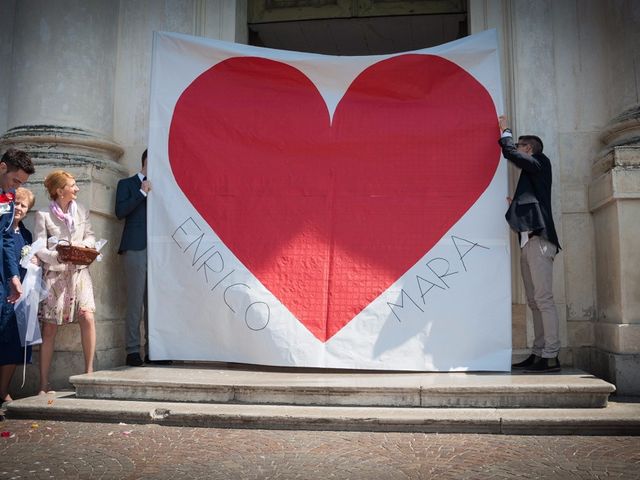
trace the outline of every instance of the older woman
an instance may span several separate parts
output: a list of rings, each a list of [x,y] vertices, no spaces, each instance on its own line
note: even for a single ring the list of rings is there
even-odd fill
[[[35,237],[47,242],[48,248],[39,251],[37,255],[43,263],[44,271],[44,280],[49,292],[47,297],[40,306],[39,316],[43,323],[42,337],[43,342],[40,348],[40,393],[50,392],[49,371],[52,360],[58,326],[79,321],[86,373],[92,372],[96,341],[96,334],[94,317],[95,305],[91,278],[87,266],[65,263],[59,260],[56,248],[57,242],[64,241],[76,246],[95,247],[95,238],[89,220],[89,211],[76,202],[79,189],[73,176],[65,170],[52,171],[43,181],[51,200],[47,211],[37,212],[35,218]]]
[[[25,359],[24,349],[21,345],[15,313],[11,312],[6,326],[0,335],[0,403],[12,401],[9,391],[10,382],[18,364],[22,364]],[[32,234],[24,225],[22,221],[35,202],[35,196],[30,190],[21,187],[15,190],[14,215],[11,230],[13,234],[15,253],[16,258],[20,260],[23,247],[32,243]],[[31,346],[27,346],[26,362],[31,364]],[[26,269],[20,267],[20,280],[24,280]],[[13,309],[13,305],[6,303],[5,308]]]

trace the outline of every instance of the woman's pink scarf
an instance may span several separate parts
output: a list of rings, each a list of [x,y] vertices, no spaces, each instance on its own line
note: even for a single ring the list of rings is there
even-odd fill
[[[57,218],[65,223],[69,229],[72,234],[75,230],[75,226],[74,217],[77,210],[77,206],[76,202],[72,200],[69,205],[68,212],[66,213],[63,212],[59,204],[55,201],[51,201],[49,205],[50,210]]]

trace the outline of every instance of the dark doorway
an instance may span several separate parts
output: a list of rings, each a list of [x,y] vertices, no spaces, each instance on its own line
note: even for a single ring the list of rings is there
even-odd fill
[[[364,55],[387,54],[435,46],[468,35],[467,0],[411,0],[407,1],[379,0],[249,0],[249,44],[270,48],[336,55]]]

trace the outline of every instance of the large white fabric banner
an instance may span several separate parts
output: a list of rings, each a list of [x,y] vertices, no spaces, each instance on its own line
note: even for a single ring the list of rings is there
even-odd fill
[[[498,146],[498,115],[502,110],[496,31],[489,31],[434,48],[385,56],[338,57],[265,49],[170,33],[155,33],[152,75],[148,172],[153,188],[148,197],[150,352],[153,359],[239,362],[265,365],[426,371],[509,370],[511,355],[510,253],[506,221],[507,171]]]

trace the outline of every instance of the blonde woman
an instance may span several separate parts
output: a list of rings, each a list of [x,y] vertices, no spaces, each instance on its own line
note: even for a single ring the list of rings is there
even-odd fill
[[[91,277],[86,266],[60,262],[56,248],[56,242],[64,241],[76,246],[95,247],[95,237],[90,224],[88,210],[76,202],[79,189],[73,176],[66,171],[58,170],[46,176],[44,183],[51,201],[46,211],[36,212],[35,221],[35,240],[43,239],[49,246],[36,254],[43,263],[45,284],[49,291],[48,296],[40,306],[39,316],[43,324],[42,334],[43,342],[40,348],[40,393],[50,392],[49,371],[52,360],[58,326],[79,321],[86,373],[92,373],[96,341],[96,335],[94,315],[95,305]]]

